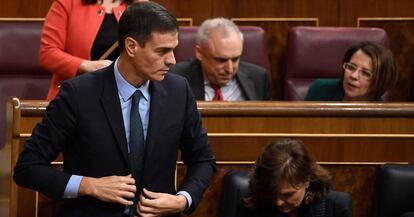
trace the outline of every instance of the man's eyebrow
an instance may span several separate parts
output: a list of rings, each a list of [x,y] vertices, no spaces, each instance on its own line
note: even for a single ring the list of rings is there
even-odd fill
[[[218,59],[231,60],[237,59],[241,58],[241,55],[234,57],[225,57],[217,56],[213,56],[214,59]]]
[[[161,47],[154,49],[158,52],[168,52],[174,49],[173,47]]]

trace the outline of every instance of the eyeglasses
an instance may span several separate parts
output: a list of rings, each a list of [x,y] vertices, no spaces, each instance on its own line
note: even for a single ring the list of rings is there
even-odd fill
[[[359,71],[359,75],[363,78],[367,80],[368,80],[372,79],[373,75],[373,73],[369,70],[361,68],[356,65],[352,63],[344,63],[343,65],[343,69],[349,72],[353,73],[360,69]]]

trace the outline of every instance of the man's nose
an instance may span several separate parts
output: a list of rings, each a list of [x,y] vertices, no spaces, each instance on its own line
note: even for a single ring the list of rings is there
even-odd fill
[[[167,56],[165,60],[165,64],[168,66],[176,64],[176,61],[175,56],[173,52],[172,52],[168,55]]]
[[[234,64],[232,60],[230,59],[228,60],[227,61],[225,67],[226,71],[230,73],[233,73],[234,71]]]

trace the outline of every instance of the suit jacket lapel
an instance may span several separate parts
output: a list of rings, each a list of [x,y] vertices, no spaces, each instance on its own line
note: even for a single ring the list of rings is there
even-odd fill
[[[199,100],[205,100],[204,80],[201,68],[201,65],[199,61],[198,60],[194,60],[189,71],[189,81],[188,81],[191,88],[192,89],[196,99]]]
[[[238,73],[237,71],[236,78],[237,80],[240,85],[240,87],[243,92],[244,93],[247,100],[256,100],[257,98],[253,83],[249,78],[246,73],[242,68],[239,68]]]
[[[112,129],[114,137],[115,137],[118,145],[122,153],[122,155],[126,163],[126,165],[130,165],[130,160],[129,162],[127,143],[125,130],[124,126],[122,113],[120,104],[119,97],[113,70],[114,65],[113,64],[107,68],[103,81],[103,88],[102,92],[101,101],[103,107],[106,114],[106,117]]]
[[[144,159],[144,169],[147,161],[148,156],[156,156],[151,153],[158,150],[155,150],[158,136],[160,135],[159,129],[161,129],[160,125],[164,123],[163,119],[168,116],[162,114],[166,112],[165,99],[167,94],[165,89],[160,82],[156,82],[150,81],[150,92],[151,96],[150,109],[150,113],[149,122],[146,140]]]

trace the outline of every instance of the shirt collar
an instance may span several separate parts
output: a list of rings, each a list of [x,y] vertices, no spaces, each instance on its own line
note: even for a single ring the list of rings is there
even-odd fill
[[[148,80],[139,87],[137,88],[132,85],[125,80],[121,74],[118,67],[118,58],[115,62],[114,67],[114,71],[116,83],[118,88],[118,92],[124,102],[128,101],[133,94],[134,94],[136,90],[140,90],[142,93],[143,98],[147,101],[148,101],[149,97],[149,80]]]
[[[225,87],[229,86],[234,85],[235,82],[237,82],[236,79],[235,75],[228,83],[220,87]],[[205,87],[206,85],[212,87],[213,85],[206,79],[204,79],[204,83]]]

